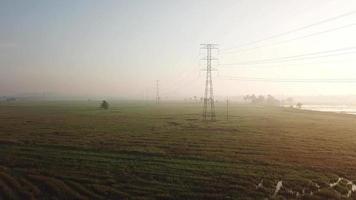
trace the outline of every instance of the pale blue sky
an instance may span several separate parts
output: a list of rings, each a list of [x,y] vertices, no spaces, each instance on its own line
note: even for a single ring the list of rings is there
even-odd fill
[[[134,1],[104,0],[100,1],[88,0],[0,0],[0,95],[9,95],[25,93],[54,93],[81,96],[122,96],[139,98],[154,96],[154,80],[159,79],[161,84],[161,94],[167,97],[201,96],[203,92],[203,64],[198,61],[203,52],[199,52],[199,44],[208,42],[219,43],[221,50],[219,55],[220,63],[240,62],[259,59],[272,58],[356,46],[356,28],[352,27],[316,37],[267,48],[258,49],[240,54],[225,55],[223,49],[234,47],[245,43],[263,38],[348,12],[356,10],[356,2],[352,0],[269,0],[194,1],[190,0],[175,1],[171,0]],[[313,63],[283,66],[283,68],[276,66],[265,68],[250,67],[226,69],[219,66],[219,72],[214,75],[217,95],[236,95],[255,93],[284,95],[301,94],[356,94],[356,84],[263,83],[259,82],[227,81],[220,78],[227,75],[244,77],[291,78],[356,78],[355,62],[351,60],[354,54],[348,57],[339,57],[322,66]],[[271,41],[271,43],[356,22],[356,16],[350,16],[339,20]]]

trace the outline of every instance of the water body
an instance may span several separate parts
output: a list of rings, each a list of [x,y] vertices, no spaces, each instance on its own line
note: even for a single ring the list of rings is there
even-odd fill
[[[351,114],[356,115],[356,105],[304,105],[303,104],[302,109],[307,110],[319,111],[326,112],[331,112],[347,114]]]

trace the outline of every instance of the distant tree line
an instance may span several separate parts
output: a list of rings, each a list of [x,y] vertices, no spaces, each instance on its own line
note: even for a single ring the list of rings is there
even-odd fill
[[[299,102],[295,102],[293,98],[289,97],[284,99],[280,99],[280,100],[271,95],[257,95],[253,94],[251,95],[247,95],[243,96],[243,100],[248,103],[258,105],[277,106],[288,106],[294,108],[302,108],[302,104]],[[192,101],[198,103],[203,103],[205,98],[201,97],[194,96],[189,98],[183,99],[186,101]],[[215,98],[215,102],[219,102],[216,100]]]
[[[277,106],[284,105],[288,105],[293,108],[294,106],[295,105],[295,107],[301,109],[302,107],[302,103],[299,102],[295,104],[294,99],[290,97],[286,99],[280,100],[277,99],[271,95],[266,95],[268,96],[259,95],[257,96],[253,94],[251,95],[247,95],[243,96],[244,101],[245,101],[252,104],[262,105]]]
[[[2,96],[1,98],[0,96],[0,101],[4,101],[9,102],[15,101],[18,99],[14,97],[10,97]]]
[[[244,101],[248,102],[252,104],[269,105],[273,106],[277,106],[281,105],[281,101],[277,99],[271,95],[267,95],[266,97],[262,95],[257,96],[253,94],[251,95],[247,95],[243,97]]]

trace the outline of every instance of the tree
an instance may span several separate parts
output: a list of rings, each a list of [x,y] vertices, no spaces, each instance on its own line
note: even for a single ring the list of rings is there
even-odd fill
[[[100,107],[103,109],[107,110],[109,107],[109,105],[107,101],[103,100]]]
[[[261,104],[265,103],[265,97],[263,95],[259,95],[257,98],[256,100],[255,98],[255,101],[252,102],[256,104]]]
[[[296,106],[299,110],[300,109],[302,108],[302,103],[298,102]]]
[[[276,106],[280,105],[280,101],[276,99],[271,95],[268,95],[266,101],[266,103],[267,105]]]
[[[248,95],[244,96],[244,100],[251,103],[256,103],[257,98],[256,97],[254,94],[252,95]]]
[[[244,101],[248,102],[252,104],[265,105],[273,106],[277,106],[281,104],[281,102],[277,99],[275,98],[271,95],[267,95],[266,97],[262,95],[258,95],[257,97],[254,93],[253,95],[246,95],[243,97]]]
[[[250,95],[247,95],[243,96],[244,101],[249,101],[250,99]]]

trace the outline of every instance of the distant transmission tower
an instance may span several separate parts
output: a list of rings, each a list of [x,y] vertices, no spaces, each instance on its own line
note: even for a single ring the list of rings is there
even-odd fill
[[[212,60],[217,60],[214,58],[212,58],[212,49],[217,49],[217,44],[201,44],[201,49],[206,49],[207,51],[207,56],[202,60],[206,60],[206,78],[205,87],[204,100],[203,115],[203,119],[206,120],[210,118],[210,120],[215,120],[215,111],[214,98],[213,91],[212,72]]]
[[[159,80],[156,80],[156,104],[159,104],[160,103],[159,88]]]
[[[229,97],[227,97],[226,102],[226,120],[229,120]]]

